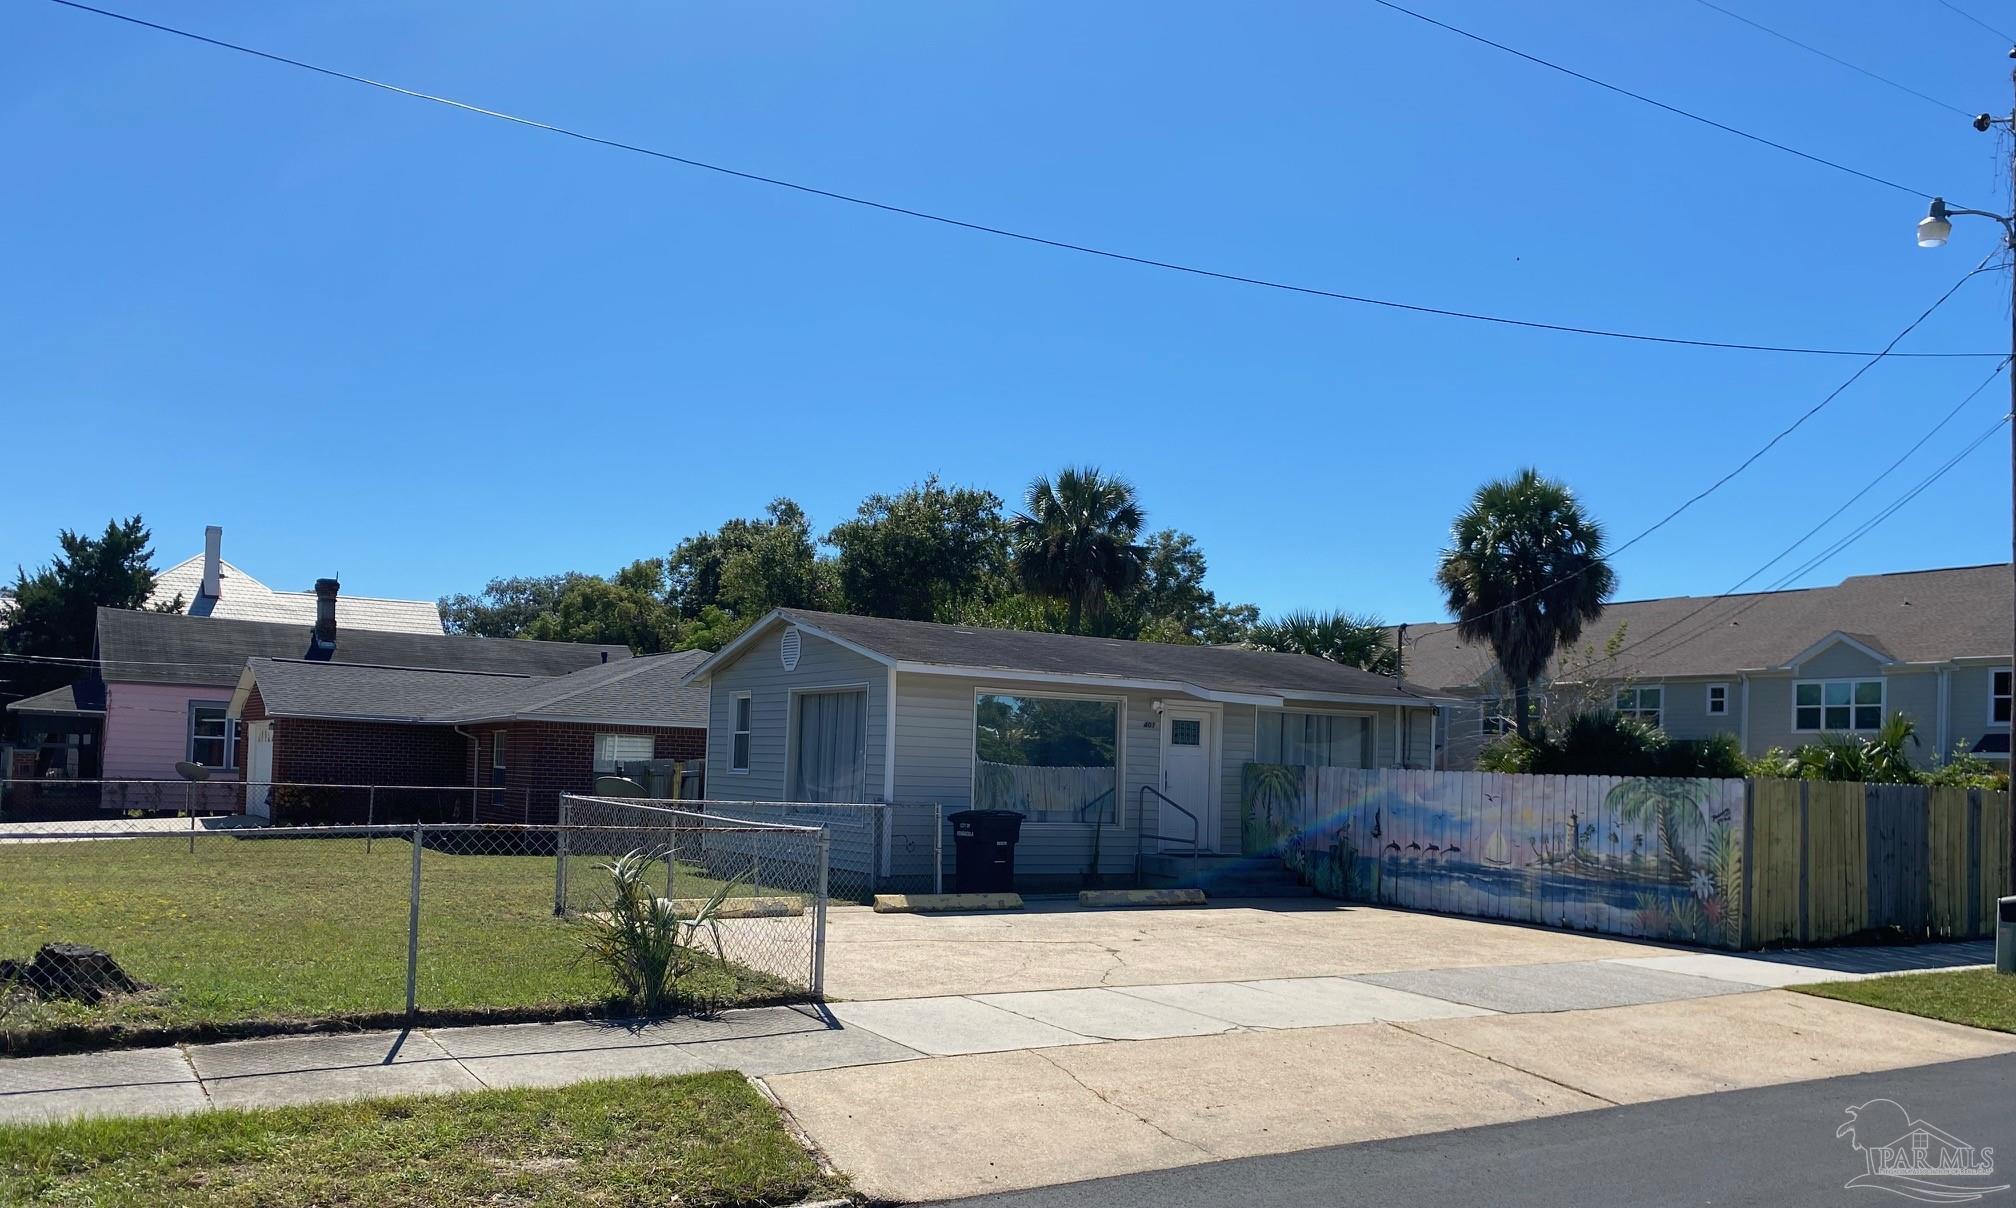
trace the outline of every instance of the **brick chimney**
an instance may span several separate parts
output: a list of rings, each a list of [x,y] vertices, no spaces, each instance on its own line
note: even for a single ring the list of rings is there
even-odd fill
[[[334,578],[321,578],[315,581],[314,589],[317,598],[316,609],[316,621],[314,626],[310,656],[326,658],[333,654],[337,640],[336,605],[340,587],[338,580]]]
[[[221,542],[222,530],[220,526],[210,525],[205,528],[205,540],[200,595],[214,600],[221,597]]]

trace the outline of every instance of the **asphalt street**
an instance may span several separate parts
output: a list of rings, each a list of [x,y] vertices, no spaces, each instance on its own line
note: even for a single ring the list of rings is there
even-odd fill
[[[1941,1178],[1945,1184],[1988,1187],[2016,1182],[2016,1054],[1651,1103],[1494,1126],[1202,1165],[954,1201],[961,1208],[1305,1208],[1317,1205],[1487,1205],[1612,1208],[1622,1205],[1903,1205],[1915,1202],[1885,1189],[1844,1185],[1865,1170],[1865,1157],[1836,1132],[1849,1118],[1845,1109],[1879,1099],[1895,1100],[1910,1116],[1996,1155],[1996,1175],[1982,1179]],[[2016,1205],[2016,1191],[2002,1190],[1961,1202]],[[1869,1118],[1904,1119],[1884,1107]]]

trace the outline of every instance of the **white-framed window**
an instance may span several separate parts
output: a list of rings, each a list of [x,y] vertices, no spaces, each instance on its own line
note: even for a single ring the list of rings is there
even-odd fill
[[[596,733],[594,749],[594,772],[599,775],[612,775],[617,773],[622,764],[652,759],[654,751],[654,739],[649,734]]]
[[[1801,732],[1840,731],[1875,731],[1882,726],[1885,701],[1885,682],[1880,678],[1866,679],[1807,680],[1794,683],[1794,730]]]
[[[1621,716],[1637,720],[1654,727],[1661,727],[1663,712],[1663,686],[1638,686],[1619,689],[1616,694],[1615,703],[1616,712]]]
[[[191,701],[188,706],[187,761],[207,768],[228,769],[235,768],[233,734],[234,728],[227,715],[228,701]]]
[[[750,766],[752,697],[749,692],[738,692],[731,697],[732,728],[729,773],[748,773]]]
[[[975,696],[973,808],[1019,811],[1030,822],[1081,823],[1115,823],[1120,816],[1119,765],[1123,703],[1116,699],[979,692]]]
[[[1991,674],[1991,688],[1989,718],[1991,724],[2008,725],[2012,718],[2012,670],[2008,668],[1995,669]]]
[[[1500,697],[1490,696],[1479,699],[1479,734],[1495,736],[1510,732],[1516,727],[1508,711],[1515,707],[1512,703]]]
[[[1711,716],[1722,716],[1728,714],[1729,685],[1724,682],[1706,685],[1706,713]]]
[[[864,687],[792,693],[790,698],[791,718],[788,793],[791,800],[830,803],[857,803],[867,800],[866,722],[868,694]]]
[[[508,732],[503,730],[492,731],[491,754],[491,785],[496,786],[504,786],[507,778],[507,760]]]

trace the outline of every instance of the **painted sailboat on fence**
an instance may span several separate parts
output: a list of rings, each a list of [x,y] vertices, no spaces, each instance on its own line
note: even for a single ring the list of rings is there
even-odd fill
[[[1647,778],[1551,777],[1247,764],[1243,775],[1244,841],[1248,854],[1277,853],[1319,891],[1348,899],[1735,948],[1741,942],[1741,781]]]

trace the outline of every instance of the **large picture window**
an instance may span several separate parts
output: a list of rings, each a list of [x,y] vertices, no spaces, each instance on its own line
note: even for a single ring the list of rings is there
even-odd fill
[[[975,723],[976,768],[973,807],[1023,813],[1031,822],[1115,822],[1118,817],[1118,762],[1121,706],[1119,701],[983,694],[976,698]]]
[[[816,802],[864,802],[866,693],[859,690],[833,692],[800,693],[794,696],[793,743],[795,747],[790,795],[794,800]]]
[[[1374,766],[1374,719],[1369,715],[1334,714],[1305,712],[1263,710],[1259,712],[1255,759],[1262,763],[1324,767],[1367,768]]]
[[[233,767],[232,727],[227,715],[228,703],[196,701],[189,704],[187,755],[188,761],[207,768],[228,769]]]
[[[1794,686],[1794,730],[1799,731],[1875,731],[1882,726],[1885,685],[1882,679],[1799,681]]]

